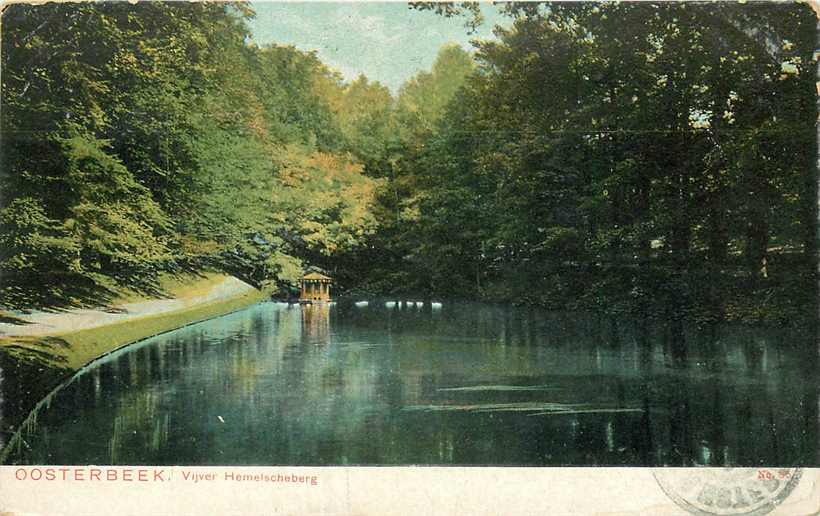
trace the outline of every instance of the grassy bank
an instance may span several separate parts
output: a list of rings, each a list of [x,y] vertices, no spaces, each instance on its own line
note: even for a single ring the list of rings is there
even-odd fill
[[[254,289],[199,304],[194,303],[184,309],[137,317],[113,324],[44,336],[0,337],[0,366],[3,378],[0,387],[4,401],[0,432],[5,437],[4,441],[19,428],[20,424],[42,398],[81,368],[96,359],[129,344],[190,324],[238,310],[264,299],[267,293]],[[168,295],[181,298],[194,297],[206,293],[225,276],[207,275],[206,276],[174,279],[178,286],[169,289]]]

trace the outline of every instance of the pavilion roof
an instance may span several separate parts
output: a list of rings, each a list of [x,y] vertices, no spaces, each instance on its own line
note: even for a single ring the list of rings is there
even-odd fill
[[[311,272],[303,276],[303,280],[331,280],[331,278],[327,276],[317,272]]]

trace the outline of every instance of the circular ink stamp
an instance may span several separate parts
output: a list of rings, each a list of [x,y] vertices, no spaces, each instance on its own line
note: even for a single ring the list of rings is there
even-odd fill
[[[761,516],[770,512],[789,495],[798,484],[802,473],[801,468],[663,468],[652,471],[662,489],[677,505],[691,513],[700,516]]]

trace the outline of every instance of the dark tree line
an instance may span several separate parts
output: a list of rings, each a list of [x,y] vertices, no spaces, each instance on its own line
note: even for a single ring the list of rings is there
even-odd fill
[[[422,146],[406,148],[401,158],[405,183],[414,184],[401,200],[415,215],[393,241],[396,260],[387,268],[401,271],[391,284],[427,296],[483,297],[562,307],[686,315],[705,322],[724,318],[785,321],[816,312],[816,166],[815,17],[809,6],[797,4],[662,3],[522,4],[504,7],[514,21],[509,29],[497,29],[498,41],[478,42],[476,66]],[[441,14],[458,14],[460,6],[452,5]]]

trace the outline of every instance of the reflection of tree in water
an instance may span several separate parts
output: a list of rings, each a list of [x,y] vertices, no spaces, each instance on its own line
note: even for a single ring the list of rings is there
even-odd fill
[[[163,338],[160,342],[130,351],[80,377],[39,417],[40,427],[25,438],[36,450],[20,460],[29,463],[229,463],[240,464],[449,463],[520,464],[751,465],[761,454],[781,462],[806,462],[816,455],[816,390],[809,385],[815,370],[785,345],[789,335],[723,327],[703,332],[686,325],[679,329],[688,352],[683,363],[672,358],[670,322],[648,319],[637,321],[484,305],[450,305],[429,313],[420,308],[391,308],[371,304],[369,308],[264,304],[234,321],[216,321]]]

